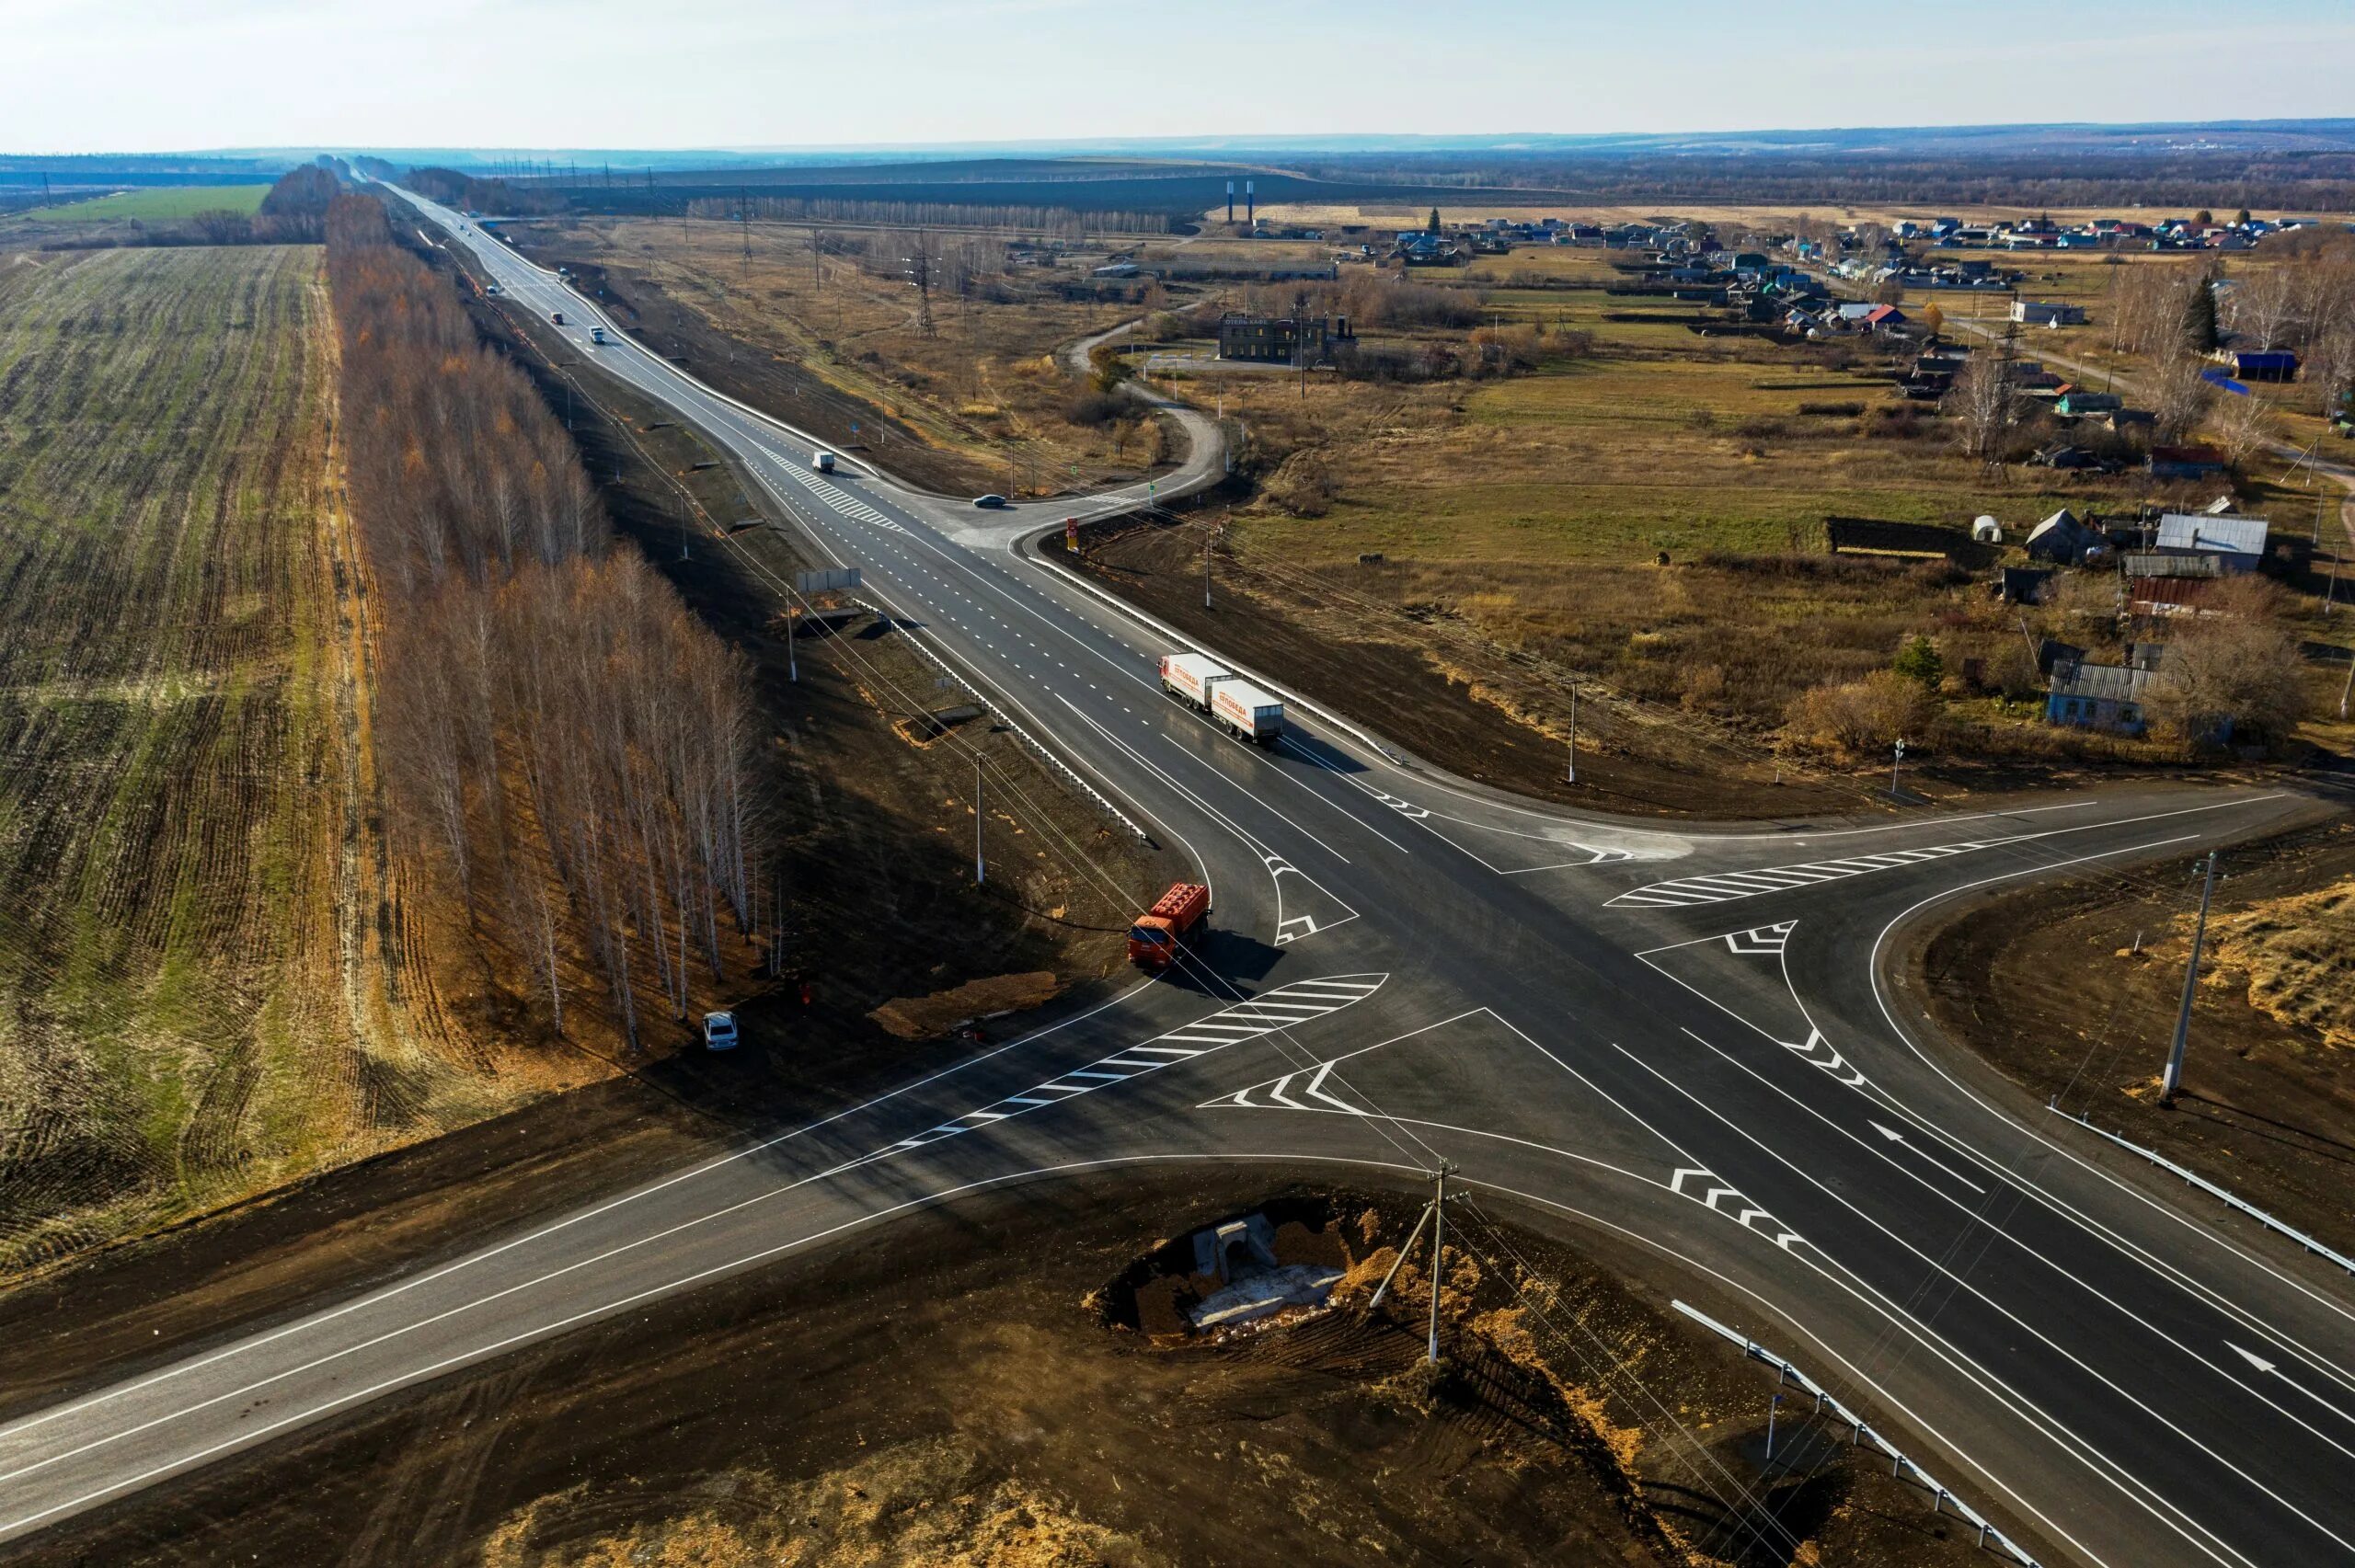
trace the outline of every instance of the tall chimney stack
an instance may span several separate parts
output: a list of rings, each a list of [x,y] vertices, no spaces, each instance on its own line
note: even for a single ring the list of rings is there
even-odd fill
[[[1246,178],[1246,223],[1256,226],[1256,210],[1255,181]]]
[[[1225,183],[1226,209],[1226,219],[1229,223],[1233,223],[1235,189],[1234,181],[1230,178]]]

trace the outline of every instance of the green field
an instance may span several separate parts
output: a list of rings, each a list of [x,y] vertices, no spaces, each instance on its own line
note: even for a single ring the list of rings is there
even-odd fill
[[[98,198],[30,210],[23,217],[46,222],[174,222],[187,219],[201,212],[225,211],[249,215],[257,212],[270,186],[266,183],[247,185],[171,187],[123,191]]]
[[[417,989],[404,967],[396,991],[377,919],[386,886],[372,812],[356,558],[330,477],[332,361],[318,248],[248,246],[20,256],[0,269],[0,1271],[40,1262],[405,1139],[487,1098],[408,1023]]]

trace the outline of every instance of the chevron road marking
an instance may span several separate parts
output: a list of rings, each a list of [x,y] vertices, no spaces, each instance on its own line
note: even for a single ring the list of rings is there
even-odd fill
[[[1798,921],[1786,921],[1772,925],[1729,933],[1723,938],[1729,951],[1738,956],[1780,955],[1785,951],[1790,934]]]
[[[1723,1185],[1720,1179],[1704,1167],[1683,1167],[1674,1170],[1669,1184],[1671,1190],[1729,1218],[1772,1241],[1777,1246],[1788,1252],[1792,1244],[1805,1239],[1786,1229],[1765,1209],[1756,1207],[1736,1188]]]

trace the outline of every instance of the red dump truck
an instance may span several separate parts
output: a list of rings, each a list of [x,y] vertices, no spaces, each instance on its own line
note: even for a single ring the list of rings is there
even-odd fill
[[[1164,969],[1176,960],[1180,945],[1189,941],[1202,925],[1210,908],[1210,888],[1204,885],[1177,883],[1131,925],[1128,941],[1128,956],[1132,962],[1153,969]]]

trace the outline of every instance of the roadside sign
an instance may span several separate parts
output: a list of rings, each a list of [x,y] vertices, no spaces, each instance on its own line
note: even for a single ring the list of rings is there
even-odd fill
[[[860,586],[860,567],[853,567],[798,573],[796,578],[797,591],[802,595],[856,589]]]
[[[1067,552],[1077,553],[1079,546],[1079,524],[1077,517],[1067,517],[1064,523],[1064,529]]]

